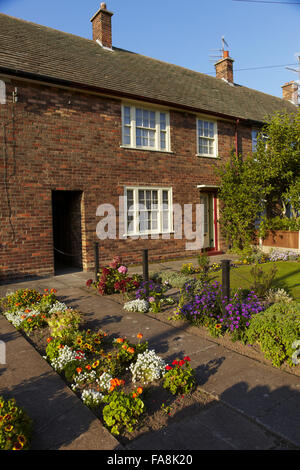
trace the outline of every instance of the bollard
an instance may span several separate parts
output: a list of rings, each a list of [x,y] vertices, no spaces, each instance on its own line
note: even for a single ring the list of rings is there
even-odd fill
[[[95,264],[94,262],[95,270],[94,274],[95,276],[95,283],[98,280],[97,275],[99,271],[99,244],[100,243],[96,242],[94,244],[94,256]]]
[[[230,297],[230,260],[223,260],[221,261],[222,271],[222,300],[225,300],[226,297],[228,301]],[[224,309],[224,304],[223,307]]]
[[[148,250],[146,249],[144,250],[143,251],[143,279],[145,284],[146,294],[147,299],[149,296],[149,275],[148,256]]]

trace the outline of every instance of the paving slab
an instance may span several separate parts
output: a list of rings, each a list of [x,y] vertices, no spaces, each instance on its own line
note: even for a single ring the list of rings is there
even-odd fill
[[[278,439],[273,435],[267,433],[263,428],[259,428],[256,424],[250,421],[245,417],[220,403],[217,403],[194,416],[186,418],[183,417],[180,421],[169,425],[164,429],[159,431],[145,434],[126,446],[127,449],[138,450],[144,449],[148,450],[230,450],[271,450],[276,448],[279,444]]]

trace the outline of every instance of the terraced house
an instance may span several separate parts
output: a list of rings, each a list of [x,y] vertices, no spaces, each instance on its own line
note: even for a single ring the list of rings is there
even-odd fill
[[[218,222],[218,181],[214,168],[229,158],[232,150],[244,155],[252,151],[253,138],[267,116],[277,111],[294,111],[293,95],[295,86],[293,82],[283,85],[283,99],[237,85],[234,81],[233,60],[225,50],[222,59],[215,64],[216,77],[210,76],[114,47],[112,39],[112,14],[103,3],[91,19],[91,40],[0,14],[0,158],[1,198],[0,279],[6,283],[11,278],[52,275],[61,262],[86,270],[92,269],[94,264],[94,243],[98,240],[100,263],[108,262],[117,253],[128,263],[140,261],[142,249],[148,248],[151,260],[182,257],[196,253],[192,250],[187,253],[186,244],[189,237],[182,228],[181,236],[175,236],[174,207],[191,208],[192,229],[197,230],[195,207],[201,203],[202,210],[201,229],[204,233],[202,247],[211,253],[226,250]],[[99,227],[109,212],[110,207],[115,208],[116,224],[110,216],[115,237],[99,236]]]

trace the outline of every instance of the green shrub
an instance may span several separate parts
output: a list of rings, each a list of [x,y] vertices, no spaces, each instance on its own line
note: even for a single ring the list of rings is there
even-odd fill
[[[291,366],[295,365],[292,360],[292,356],[294,352],[293,343],[300,338],[300,302],[291,302],[289,303],[275,303],[263,312],[255,315],[251,320],[247,333],[247,342],[253,344],[258,343],[266,358],[271,360],[274,366],[279,367],[285,362]]]
[[[252,278],[252,289],[260,298],[264,297],[269,290],[276,275],[278,270],[275,264],[269,271],[264,271],[264,269],[256,263],[251,269],[250,274]]]
[[[164,375],[163,387],[170,391],[174,395],[182,394],[186,394],[192,391],[196,384],[195,373],[191,367],[189,363],[190,359],[187,355],[183,360],[174,360],[171,365],[167,365],[166,368],[167,371]]]
[[[63,311],[59,311],[52,313],[50,318],[47,320],[50,330],[51,336],[65,340],[77,330],[82,320],[80,313],[72,309],[68,309]]]
[[[138,393],[128,394],[122,391],[114,391],[106,396],[102,400],[108,404],[103,409],[103,418],[106,425],[110,428],[112,433],[118,435],[123,428],[127,429],[130,433],[138,423],[138,419],[144,410],[144,403],[138,395]]]

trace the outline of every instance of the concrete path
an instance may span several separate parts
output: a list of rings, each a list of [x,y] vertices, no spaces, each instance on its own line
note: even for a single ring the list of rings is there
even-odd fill
[[[231,351],[184,328],[179,328],[147,315],[125,312],[119,303],[109,298],[91,294],[82,286],[92,273],[73,273],[45,279],[12,285],[0,286],[0,297],[18,288],[33,287],[39,289],[56,288],[61,299],[82,312],[91,326],[102,328],[110,334],[126,336],[133,339],[141,331],[151,347],[167,361],[182,355],[189,355],[199,383],[202,389],[214,397],[215,401],[211,406],[195,412],[191,417],[183,416],[180,422],[174,422],[163,430],[144,435],[127,446],[125,450],[235,450],[300,449],[300,378]],[[6,364],[0,366],[0,395],[14,396],[34,420],[36,432],[33,443],[33,449],[124,450],[51,368],[19,332],[10,325],[5,318],[0,317],[0,338],[7,346]]]

